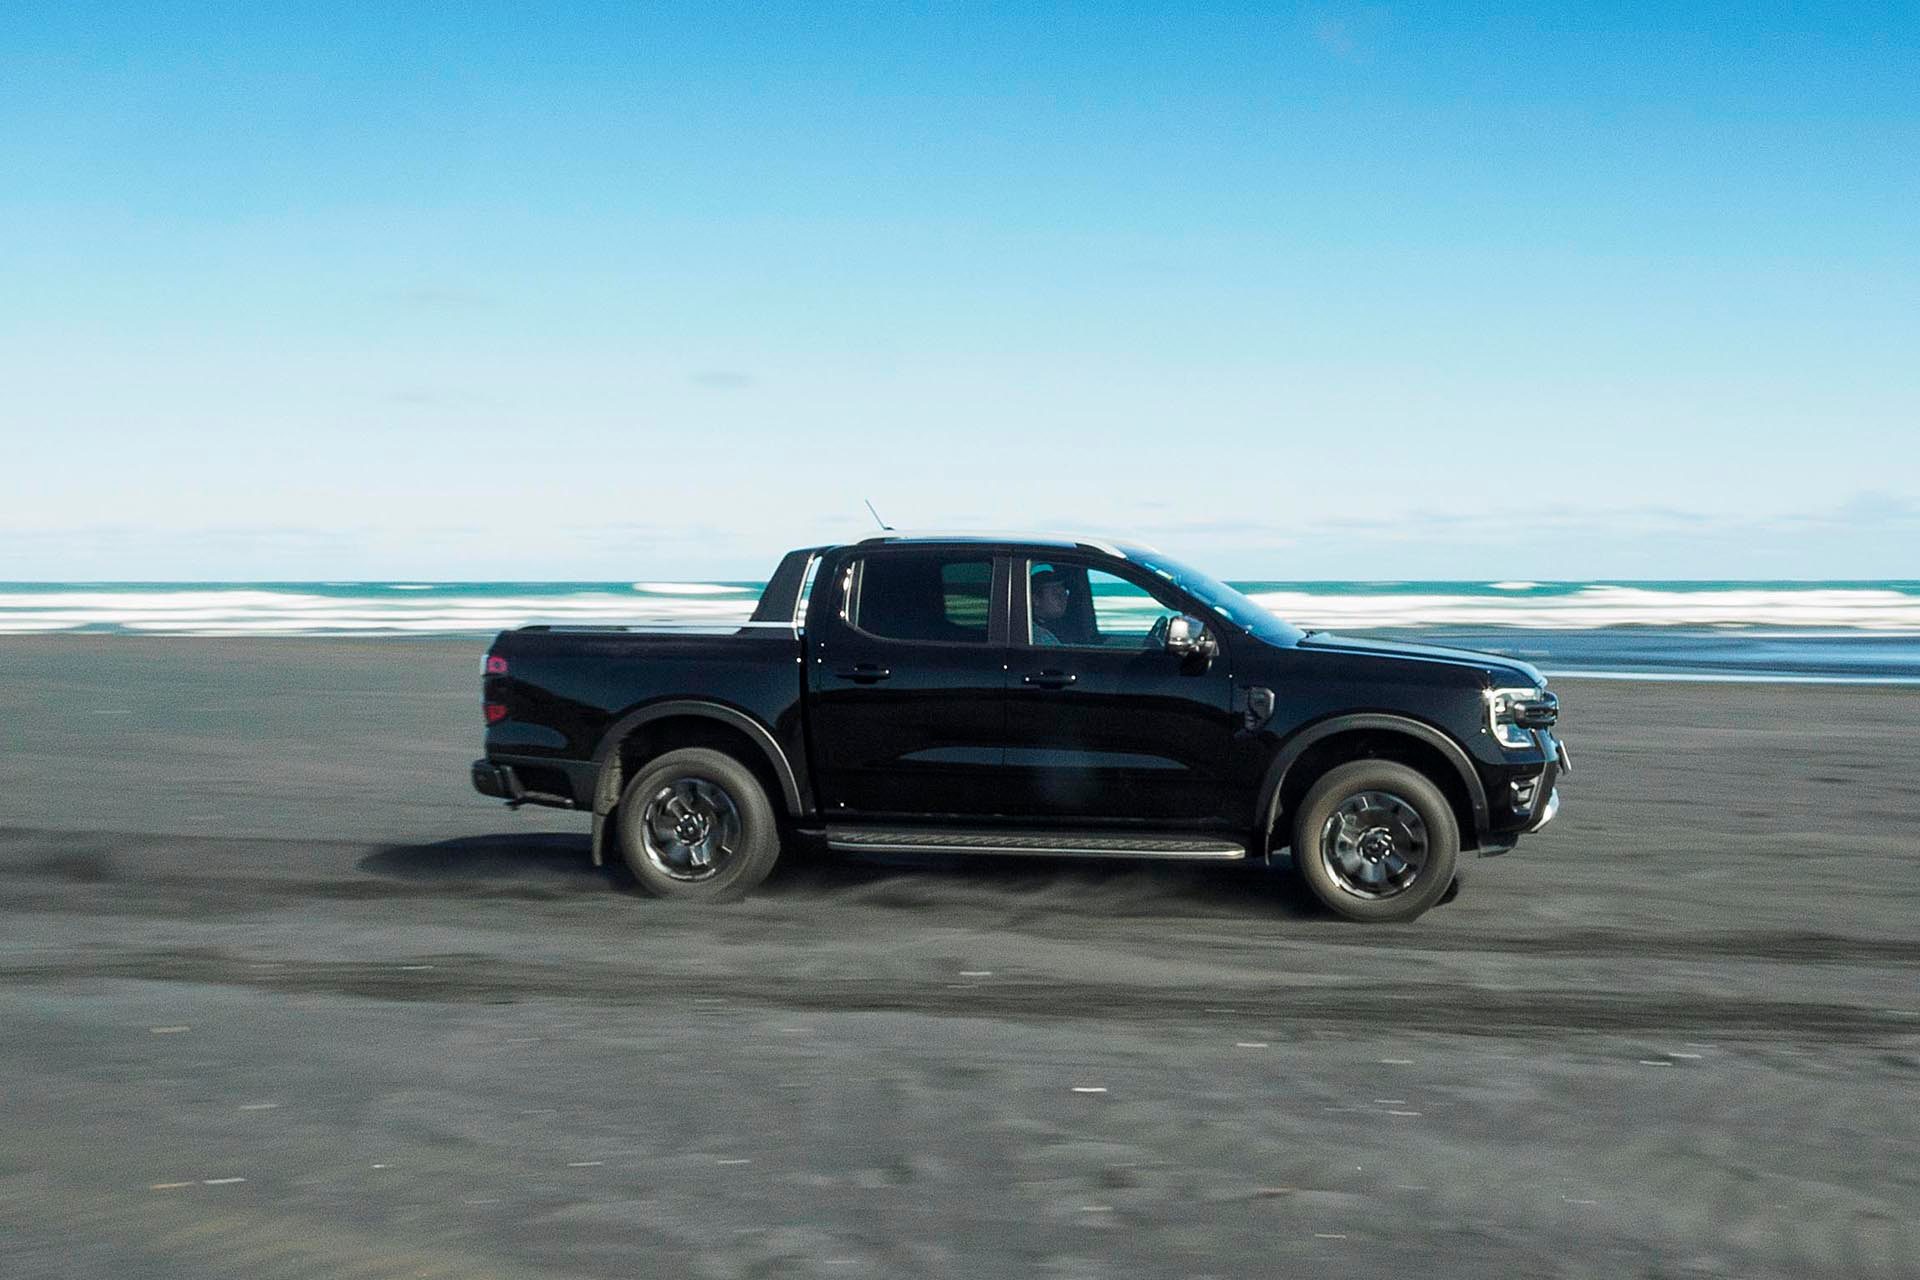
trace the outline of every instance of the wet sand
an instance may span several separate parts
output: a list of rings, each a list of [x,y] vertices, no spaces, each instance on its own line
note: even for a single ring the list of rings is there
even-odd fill
[[[622,873],[588,866],[582,816],[504,809],[471,793],[463,773],[479,742],[476,642],[227,640],[53,637],[0,641],[0,1098],[0,1276],[76,1276],[1767,1276],[1920,1274],[1920,1113],[1920,689],[1559,682],[1576,766],[1559,821],[1513,854],[1472,865],[1463,896],[1409,927],[1367,930],[1323,917],[1277,872],[1142,865],[794,862],[746,904],[698,911],[637,897]]]

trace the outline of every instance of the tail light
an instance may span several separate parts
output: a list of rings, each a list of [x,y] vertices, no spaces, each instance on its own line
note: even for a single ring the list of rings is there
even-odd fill
[[[483,676],[485,680],[483,691],[483,707],[486,723],[490,725],[496,724],[508,718],[509,710],[506,704],[489,699],[500,697],[504,691],[503,687],[492,682],[497,678],[507,677],[509,669],[508,660],[502,655],[487,653],[483,663]]]

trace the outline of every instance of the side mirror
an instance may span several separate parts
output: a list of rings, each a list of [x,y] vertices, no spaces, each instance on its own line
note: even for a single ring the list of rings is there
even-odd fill
[[[1168,620],[1165,642],[1166,652],[1183,658],[1201,656],[1210,659],[1218,653],[1218,643],[1199,619],[1189,616],[1179,616]]]

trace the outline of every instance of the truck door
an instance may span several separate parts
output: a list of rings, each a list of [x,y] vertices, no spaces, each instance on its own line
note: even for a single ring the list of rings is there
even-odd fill
[[[815,783],[825,817],[928,818],[990,815],[1002,807],[997,784],[1003,757],[1009,560],[990,551],[965,547],[879,547],[859,550],[815,586],[808,626],[809,727]]]
[[[1197,612],[1172,586],[1137,566],[1076,556],[1017,558],[1011,584],[1007,743],[1003,790],[1033,818],[1067,821],[1121,819],[1193,830],[1244,827],[1246,803],[1232,804],[1235,723],[1227,639],[1213,628],[1222,650],[1210,662],[1169,654],[1162,639],[1165,619]]]

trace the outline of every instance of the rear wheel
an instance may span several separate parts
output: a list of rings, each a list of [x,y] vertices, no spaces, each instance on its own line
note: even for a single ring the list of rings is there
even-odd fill
[[[780,852],[777,820],[764,787],[750,769],[729,754],[706,748],[688,748],[663,754],[643,766],[626,786],[620,804],[619,842],[625,861],[642,888],[657,896],[724,901],[741,896],[768,876]]]
[[[1311,787],[1297,811],[1292,834],[1294,863],[1316,897],[1338,914],[1361,922],[1411,921],[1441,900],[1454,881],[1459,845],[1458,823],[1445,797],[1427,777],[1409,766],[1394,761],[1362,760],[1333,768]]]

